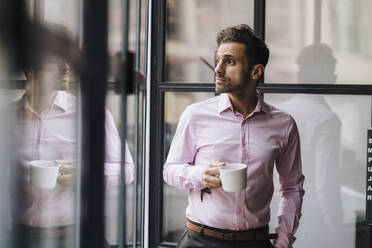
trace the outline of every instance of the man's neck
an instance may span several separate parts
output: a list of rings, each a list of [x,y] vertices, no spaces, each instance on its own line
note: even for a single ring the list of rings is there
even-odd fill
[[[47,89],[41,85],[37,83],[33,82],[30,88],[28,89],[27,100],[33,110],[40,114],[43,111],[50,107],[50,105],[52,102],[57,92],[56,90],[52,89]]]
[[[228,93],[229,98],[232,104],[235,111],[237,111],[242,114],[244,118],[245,118],[254,111],[255,108],[257,103],[257,98],[256,89],[246,89],[248,90],[242,92],[236,93]]]

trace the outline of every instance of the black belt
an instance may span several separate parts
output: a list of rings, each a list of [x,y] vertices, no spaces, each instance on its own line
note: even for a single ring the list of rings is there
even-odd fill
[[[186,222],[186,227],[191,230],[202,234],[208,236],[224,240],[231,240],[229,241],[236,240],[244,241],[255,240],[262,240],[277,239],[277,234],[269,234],[269,227],[267,226],[260,228],[241,231],[222,230],[222,229],[213,228],[188,220]]]

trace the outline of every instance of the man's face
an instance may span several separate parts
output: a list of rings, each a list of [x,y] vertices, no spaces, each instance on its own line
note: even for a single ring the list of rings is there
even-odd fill
[[[217,64],[215,69],[216,77],[216,93],[231,93],[238,92],[244,90],[248,86],[250,81],[251,81],[250,76],[249,68],[248,59],[245,54],[245,48],[244,44],[233,42],[229,42],[220,44],[216,56],[216,62]]]
[[[67,63],[64,61],[59,60],[55,59],[49,59],[47,60],[46,60],[34,69],[34,76],[36,80],[38,80],[43,83],[47,84],[51,87],[57,90],[64,90],[68,89],[69,83],[69,79],[70,69]]]

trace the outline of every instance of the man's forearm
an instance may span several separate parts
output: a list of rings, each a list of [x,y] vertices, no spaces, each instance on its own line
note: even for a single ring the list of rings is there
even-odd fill
[[[176,164],[168,163],[164,165],[163,176],[164,180],[170,185],[182,189],[188,189],[199,190],[203,188],[202,179],[202,175],[205,168],[201,166],[196,166],[188,164]]]

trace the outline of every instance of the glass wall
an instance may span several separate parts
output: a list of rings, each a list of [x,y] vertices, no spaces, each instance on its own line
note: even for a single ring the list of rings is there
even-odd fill
[[[68,29],[58,23],[43,22],[43,26],[37,28],[37,23],[30,23],[30,41],[27,45],[30,54],[23,53],[22,67],[11,70],[7,76],[8,86],[1,89],[2,112],[1,117],[8,126],[2,125],[2,132],[6,132],[2,141],[2,152],[9,152],[4,158],[3,170],[6,176],[0,180],[4,187],[2,204],[9,204],[8,212],[3,214],[1,226],[6,229],[6,237],[12,237],[0,246],[9,247],[56,247],[61,244],[72,248],[75,244],[76,232],[78,220],[77,209],[77,195],[76,174],[78,163],[78,97],[70,87],[70,80],[77,77],[71,77],[76,61],[72,60],[70,52],[74,43],[76,50],[77,46]],[[60,45],[64,46],[65,54],[59,53]],[[1,56],[1,60],[5,61],[6,57]],[[21,86],[12,89],[16,85]]]
[[[128,36],[127,41],[124,41],[124,34],[123,19],[125,14],[124,1],[109,1],[109,33],[108,37],[111,60],[111,73],[108,78],[109,84],[106,101],[108,109],[112,112],[115,123],[120,131],[120,136],[126,135],[126,143],[129,153],[125,155],[130,158],[134,165],[134,173],[125,177],[130,176],[130,180],[126,182],[126,186],[124,204],[126,209],[125,218],[125,244],[129,246],[137,247],[141,239],[141,214],[141,199],[142,195],[141,186],[142,180],[141,176],[142,170],[141,166],[143,161],[142,147],[144,135],[142,131],[142,118],[144,111],[143,100],[146,96],[144,92],[139,90],[141,86],[136,73],[145,73],[145,58],[147,53],[146,46],[147,31],[146,26],[146,18],[148,6],[146,1],[129,1],[128,18]],[[106,225],[105,233],[108,245],[114,247],[119,244],[120,238],[122,234],[120,231],[120,203],[123,199],[121,198],[119,186],[106,189],[105,211]],[[135,70],[136,72],[132,73],[132,77],[123,82],[127,85],[128,95],[118,90],[117,86],[126,75],[122,61],[123,42],[128,42],[128,50],[133,56],[133,61],[130,61],[130,70]]]
[[[372,9],[372,2],[363,0],[343,0],[339,1],[327,0],[307,0],[303,1],[289,0],[278,1],[268,0],[266,4],[266,40],[271,52],[269,63],[265,75],[265,83],[318,83],[341,84],[371,84],[372,52],[372,39],[371,20],[368,15]],[[315,74],[323,74],[327,71],[334,74],[325,82]],[[311,77],[310,72],[314,72]]]
[[[235,1],[221,0],[193,0],[189,1],[175,0],[167,0],[167,7],[166,62],[166,81],[177,82],[199,83],[200,82],[214,83],[214,69],[211,69],[205,62],[214,67],[216,44],[216,35],[219,30],[229,25],[245,23],[253,27],[253,0],[239,0]]]
[[[141,196],[138,192],[142,183],[141,178],[136,178],[142,171],[136,166],[143,163],[142,144],[142,117],[144,113],[144,104],[145,92],[139,93],[139,85],[134,70],[145,72],[148,1],[130,1],[129,15],[125,23],[128,23],[129,37],[125,37],[123,22],[126,17],[124,13],[123,1],[110,1],[109,7],[108,50],[110,65],[107,81],[101,80],[98,88],[106,84],[108,89],[106,103],[98,104],[106,93],[102,90],[96,105],[87,109],[95,107],[97,111],[91,115],[86,115],[85,100],[94,94],[85,83],[87,77],[97,81],[107,69],[84,59],[80,45],[88,43],[82,40],[82,29],[88,23],[82,23],[83,18],[82,13],[87,14],[91,10],[80,1],[66,1],[54,0],[48,1],[30,0],[25,3],[27,13],[22,15],[22,1],[17,1],[9,13],[19,18],[18,22],[5,23],[8,17],[4,11],[0,23],[1,28],[0,53],[0,87],[1,119],[0,132],[3,138],[0,144],[0,152],[2,159],[0,183],[0,247],[83,247],[82,236],[89,236],[88,232],[104,236],[104,247],[116,247],[119,243],[136,247],[141,239],[142,223]],[[95,150],[96,154],[103,154],[104,165],[91,161],[87,155],[82,142],[86,142],[86,134],[98,126],[82,124],[103,122],[103,117],[99,117],[100,108],[105,105],[104,139],[98,132],[90,136],[89,143],[101,144],[104,148]],[[101,199],[104,207],[104,225],[83,227],[87,222],[82,221],[89,211],[97,211],[97,219],[101,218],[100,206],[84,205],[80,208],[92,196],[96,199]],[[103,169],[104,187],[94,192],[95,196],[86,194],[84,190],[91,182],[98,184],[83,173]],[[122,62],[123,38],[128,38],[129,51],[135,53],[133,64],[124,66]],[[132,87],[130,92],[121,92],[123,83]],[[8,42],[13,35],[23,41]],[[125,183],[126,189],[124,194],[120,190]],[[9,23],[15,27],[4,29]],[[97,27],[97,30],[105,30],[105,27]],[[88,55],[85,45],[84,55]],[[17,24],[24,25],[21,30]],[[121,159],[125,153],[125,162]],[[124,226],[119,226],[124,219]],[[141,83],[145,81],[142,74]],[[99,241],[99,237],[91,237]],[[104,55],[101,62],[105,63]],[[127,75],[132,75],[129,81]]]
[[[304,184],[305,194],[301,221],[296,237],[295,247],[367,247],[367,225],[365,221],[366,195],[366,149],[367,131],[370,127],[371,119],[371,96],[318,95],[304,94],[265,94],[265,101],[292,115],[296,122],[300,133],[303,172],[306,178]],[[276,217],[279,201],[277,173],[275,173],[276,189],[271,207],[272,212],[271,227],[276,227]]]

